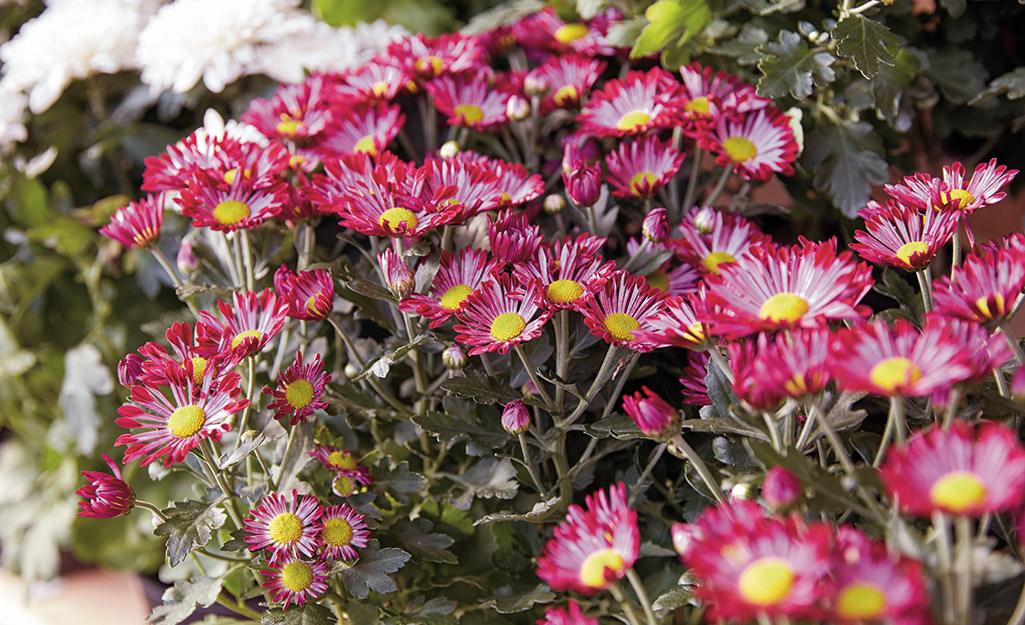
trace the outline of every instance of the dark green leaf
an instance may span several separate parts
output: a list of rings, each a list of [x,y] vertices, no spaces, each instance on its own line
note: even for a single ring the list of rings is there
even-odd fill
[[[511,521],[515,520],[528,521],[538,523],[542,523],[557,513],[561,509],[557,506],[561,500],[557,497],[546,501],[540,501],[535,504],[531,511],[526,513],[504,512],[499,512],[486,515],[474,522],[473,525],[478,525],[502,521]]]
[[[219,468],[223,470],[240,462],[253,451],[262,445],[266,441],[265,435],[261,433],[256,436],[244,442],[230,454],[220,460],[219,464]]]
[[[449,564],[458,564],[458,557],[447,549],[455,542],[453,538],[445,534],[431,532],[433,525],[430,521],[421,518],[413,521],[400,523],[393,531],[393,535],[398,539],[400,543],[414,555],[424,560]]]
[[[815,172],[813,182],[816,189],[831,194],[834,205],[850,218],[854,218],[860,209],[865,207],[873,184],[884,184],[888,179],[887,163],[882,154],[882,145],[871,124],[864,122],[843,121],[839,123],[822,123],[807,137],[805,151],[802,161],[806,168]]]
[[[414,422],[433,435],[441,442],[447,444],[455,440],[465,438],[467,442],[467,453],[472,456],[482,456],[506,443],[511,436],[501,427],[500,417],[496,414],[480,416],[478,406],[448,395],[443,401],[444,412],[432,412],[413,418]]]
[[[807,42],[800,34],[784,30],[779,33],[779,42],[768,43],[758,48],[758,52],[766,56],[757,64],[763,75],[757,84],[758,93],[763,96],[775,99],[791,95],[795,98],[802,99],[812,94],[814,85],[824,86],[833,82],[836,74],[830,66],[836,59],[830,54],[820,49],[810,49]]]
[[[284,611],[274,610],[265,613],[261,620],[261,625],[330,625],[338,622],[329,608],[310,601],[303,606],[294,606]]]
[[[764,56],[757,52],[758,48],[768,42],[768,35],[763,28],[750,24],[745,24],[737,36],[719,42],[708,50],[710,53],[733,58],[741,65],[754,65]]]
[[[458,509],[468,509],[474,498],[488,498],[511,499],[516,495],[518,488],[518,483],[516,479],[516,469],[508,458],[485,457],[480,460],[472,467],[462,475],[449,475],[451,479],[464,487],[466,491],[452,498],[452,505]]]
[[[364,599],[368,596],[370,590],[381,593],[387,593],[394,592],[397,588],[394,581],[386,574],[396,572],[405,565],[411,556],[407,552],[394,548],[380,549],[378,540],[371,540],[366,548],[361,552],[359,560],[351,567],[342,570],[340,574],[344,585],[347,591],[357,598]]]
[[[480,607],[486,609],[490,608],[502,614],[520,613],[527,610],[536,604],[542,604],[549,603],[555,600],[556,596],[546,584],[539,584],[531,589],[516,591],[507,585],[496,590],[494,599],[483,602]]]
[[[900,305],[902,310],[907,311],[913,320],[920,319],[924,312],[924,304],[919,293],[911,285],[902,274],[892,268],[884,268],[880,279],[873,285],[873,290],[897,301]]]
[[[939,88],[944,97],[954,104],[963,104],[975,98],[985,87],[989,74],[985,66],[977,60],[973,52],[964,49],[950,47],[930,55],[930,65],[925,73]]]
[[[967,7],[967,0],[940,0],[940,3],[952,18],[958,18],[963,15]]]
[[[517,399],[522,399],[521,395],[496,379],[475,371],[466,371],[465,377],[457,378],[452,378],[442,383],[441,388],[456,395],[473,399],[477,403],[484,404],[499,403],[503,405]]]
[[[680,607],[687,605],[693,597],[693,592],[688,588],[683,587],[672,589],[659,596],[651,606],[657,618],[662,618],[672,611]]]
[[[973,105],[984,100],[996,95],[1005,94],[1009,100],[1016,100],[1025,97],[1025,66],[1020,66],[1011,71],[1006,73],[991,81],[987,89],[972,99],[969,103]]]
[[[385,489],[390,492],[393,498],[401,504],[405,504],[409,501],[406,494],[420,491],[426,487],[427,482],[424,477],[416,473],[409,471],[408,462],[404,461],[400,463],[393,469],[387,468],[391,460],[384,458],[373,467],[372,473],[374,478],[375,491],[380,492]]]
[[[748,11],[756,15],[761,16],[769,15],[773,13],[790,13],[799,11],[805,7],[805,0],[742,0],[743,4]]]
[[[921,63],[918,57],[902,48],[896,54],[893,66],[883,66],[871,83],[875,100],[875,105],[879,113],[892,125],[898,117],[904,92],[911,84],[920,71]]]
[[[348,282],[345,286],[355,292],[366,297],[392,303],[397,302],[394,295],[386,288],[374,282],[363,279],[355,279]]]
[[[860,14],[850,15],[839,21],[832,31],[833,38],[837,40],[837,51],[841,56],[852,60],[856,68],[867,78],[873,78],[879,71],[881,65],[893,66],[899,47],[899,39],[885,26]]]
[[[619,413],[615,413],[596,422],[584,426],[585,431],[594,438],[606,438],[613,437],[620,440],[624,440],[640,438],[646,438],[646,436],[639,428],[629,416]]]
[[[226,520],[226,516],[219,503],[209,504],[191,500],[177,503],[173,507],[162,510],[167,519],[154,530],[155,535],[168,537],[166,549],[168,561],[171,566],[176,566],[183,561],[191,550],[204,546],[211,541],[212,531],[222,526]]]
[[[214,603],[221,590],[223,580],[202,576],[192,580],[175,582],[173,587],[168,587],[162,595],[163,604],[154,608],[148,620],[157,625],[176,625],[187,619],[195,610],[197,606],[207,607]]]
[[[248,544],[244,542],[244,538],[250,534],[243,528],[232,531],[230,535],[232,538],[224,543],[220,548],[223,552],[242,551],[248,548]]]

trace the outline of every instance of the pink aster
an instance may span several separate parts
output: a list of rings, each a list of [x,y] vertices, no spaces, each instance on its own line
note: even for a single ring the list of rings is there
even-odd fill
[[[343,155],[336,159],[327,159],[324,164],[324,173],[313,173],[310,182],[302,185],[302,192],[321,213],[340,213],[351,197],[360,197],[370,185],[376,184],[373,177],[375,173],[381,171],[386,172],[393,168],[401,168],[404,177],[409,166],[389,151],[372,155],[364,151]]]
[[[733,169],[734,173],[740,174],[745,180],[766,181],[775,173],[791,176],[794,172],[793,164],[797,157],[798,146],[790,126],[790,117],[773,106],[753,111],[736,120],[724,116],[719,118],[714,125],[701,132],[698,141],[700,146],[714,154],[719,165]]]
[[[452,126],[463,126],[478,130],[486,130],[494,126],[507,123],[507,106],[510,93],[492,84],[486,76],[465,73],[453,76],[442,76],[427,83],[425,87],[439,112],[447,117],[446,123]]]
[[[217,300],[217,308],[225,321],[221,321],[206,311],[200,312],[200,321],[209,334],[200,336],[200,345],[205,349],[220,352],[228,349],[241,351],[244,355],[250,355],[260,352],[274,336],[283,328],[286,316],[287,306],[271,289],[265,289],[261,292],[236,292],[232,294],[232,304],[222,300]]]
[[[866,230],[859,230],[853,235],[857,242],[849,246],[868,261],[913,271],[921,270],[928,266],[942,247],[948,243],[957,231],[960,216],[953,209],[932,210],[926,211],[923,217],[917,209],[890,201],[884,205],[870,200],[867,207],[859,213],[865,220]]]
[[[286,314],[289,318],[311,321],[322,321],[332,312],[334,296],[334,281],[329,271],[322,269],[293,272],[283,264],[275,273],[273,279],[275,290],[279,299],[286,308]]]
[[[768,505],[777,510],[785,508],[796,502],[802,495],[802,488],[800,480],[792,472],[781,465],[776,465],[767,472],[764,478],[762,488],[762,497]]]
[[[645,434],[657,439],[667,438],[679,433],[679,413],[666,401],[646,386],[642,386],[642,391],[636,393],[632,396],[624,395],[622,399],[623,410]]]
[[[530,222],[525,214],[510,211],[500,212],[495,219],[488,218],[488,238],[492,254],[498,259],[510,264],[515,264],[534,261],[543,240],[539,225]]]
[[[152,192],[183,190],[196,175],[203,172],[222,168],[224,163],[230,160],[230,154],[238,150],[242,142],[229,136],[213,137],[208,135],[205,129],[201,128],[173,145],[169,145],[164,153],[146,158],[143,176],[142,190]]]
[[[683,402],[687,404],[703,406],[712,404],[705,381],[708,373],[710,357],[707,351],[688,351],[687,356],[687,362],[682,375],[678,380],[681,385],[681,393],[684,397]]]
[[[369,102],[378,101],[391,101],[409,86],[411,78],[403,69],[397,66],[388,64],[379,58],[353,69],[340,78],[340,82],[333,87],[333,91],[340,97]]]
[[[113,475],[92,471],[81,471],[82,475],[89,481],[75,492],[86,500],[78,502],[80,509],[77,516],[95,518],[115,518],[129,514],[134,507],[135,494],[130,485],[125,482],[120,470],[115,462],[104,453],[102,458],[112,471]]]
[[[543,51],[559,54],[574,52],[587,56],[610,55],[615,51],[607,42],[602,27],[607,25],[607,21],[598,16],[589,22],[566,22],[559,18],[553,7],[547,7],[531,14],[513,25],[513,32],[518,43],[532,53],[536,54]]]
[[[934,285],[935,313],[945,317],[956,318],[983,324],[997,325],[1008,321],[1025,283],[1025,252],[1008,248],[994,253],[985,252],[981,255],[967,255],[962,265],[954,268],[951,276],[941,276]]]
[[[504,354],[515,345],[532,340],[540,336],[543,326],[553,314],[541,307],[540,285],[536,281],[528,283],[525,287],[516,287],[508,275],[502,274],[485,282],[467,296],[456,314],[461,322],[454,325],[454,330],[459,333],[455,338],[458,343],[475,346],[469,350],[470,356],[495,351]]]
[[[328,95],[323,75],[310,75],[303,83],[296,85],[281,85],[269,99],[257,98],[250,102],[248,110],[242,115],[242,121],[253,126],[265,136],[274,139],[283,139],[302,142],[316,136],[325,128],[332,117],[326,101]]]
[[[342,101],[334,106],[331,120],[310,147],[317,154],[324,158],[336,158],[343,155],[361,152],[373,155],[385,150],[386,146],[400,133],[406,119],[399,106],[384,103],[366,104],[353,101]]]
[[[599,619],[592,617],[587,617],[583,612],[579,605],[576,601],[570,600],[565,608],[558,606],[553,606],[546,608],[545,614],[543,619],[537,621],[535,625],[599,625]]]
[[[830,333],[827,328],[811,330],[797,330],[772,337],[764,333],[746,343],[732,342],[728,345],[731,365],[734,373],[733,391],[742,399],[755,408],[761,410],[774,410],[786,399],[799,399],[815,395],[823,390],[831,378],[827,367],[832,356],[829,350]]]
[[[260,586],[269,589],[273,602],[283,602],[282,609],[287,609],[289,605],[302,606],[308,601],[324,594],[328,589],[327,583],[329,570],[327,562],[323,560],[306,561],[297,557],[285,556],[278,561],[268,563],[269,570],[260,570],[261,574],[265,579]]]
[[[458,159],[450,159],[440,160],[428,158],[418,172],[417,176],[412,180],[408,192],[429,201],[432,204],[454,205],[460,207],[460,222],[475,215],[498,208],[503,202],[502,192],[498,185],[498,178],[486,165]]]
[[[240,229],[253,229],[266,220],[275,217],[281,208],[290,198],[287,183],[280,183],[258,189],[252,185],[252,180],[243,175],[233,176],[230,185],[207,174],[198,174],[193,183],[175,200],[181,207],[183,215],[192,219],[192,226],[197,228],[206,227],[216,231],[231,232]]]
[[[386,62],[396,65],[419,81],[427,80],[446,74],[456,74],[473,69],[487,58],[487,51],[476,37],[454,33],[431,37],[421,34],[391,42],[388,47],[385,57]]]
[[[605,158],[609,173],[608,181],[614,189],[613,194],[618,197],[627,197],[650,198],[660,189],[668,184],[679,169],[685,155],[667,142],[663,142],[653,135],[645,135],[631,142],[622,141],[616,150],[611,151]]]
[[[279,376],[276,387],[265,387],[262,391],[276,399],[266,407],[274,412],[274,418],[280,420],[289,416],[291,425],[295,425],[306,420],[315,410],[327,408],[328,404],[322,398],[325,387],[331,380],[332,376],[324,372],[320,354],[316,355],[315,359],[310,364],[304,364],[302,352],[298,351],[295,362]]]
[[[695,121],[716,121],[723,115],[738,115],[765,108],[771,104],[771,100],[758,96],[753,86],[742,82],[739,77],[722,71],[714,72],[713,68],[701,65],[696,61],[679,69],[683,86],[680,92],[681,99],[677,103],[680,116],[690,124],[691,130]]]
[[[324,508],[321,520],[323,527],[320,538],[324,555],[332,560],[352,561],[359,557],[357,549],[365,548],[370,534],[364,515],[358,513],[347,504],[343,504]]]
[[[660,129],[672,126],[673,108],[663,102],[680,86],[671,73],[656,67],[646,72],[630,71],[624,80],[616,79],[609,80],[601,90],[594,91],[577,119],[581,124],[581,133],[605,137],[610,136],[619,137],[644,133],[651,129]]]
[[[469,150],[464,150],[456,156],[454,160],[481,165],[496,176],[494,184],[500,194],[499,208],[507,208],[520,206],[537,198],[544,192],[544,179],[538,174],[533,174],[524,166],[517,163],[509,163],[505,161],[478,154]]]
[[[373,483],[373,478],[368,469],[360,464],[354,454],[347,450],[324,445],[318,443],[313,451],[308,454],[314,457],[326,468],[333,472],[335,476],[332,481],[332,489],[339,497],[348,497],[363,489],[368,485]]]
[[[984,422],[975,426],[957,420],[947,429],[936,427],[914,434],[906,446],[891,448],[880,470],[880,476],[890,497],[907,513],[927,518],[937,511],[973,517],[990,513],[1011,511],[1021,505],[1025,496],[1025,452],[1013,430],[993,422]]]
[[[772,240],[760,231],[757,225],[736,213],[728,213],[711,209],[700,209],[695,207],[685,215],[679,228],[682,238],[672,241],[673,248],[679,256],[691,264],[703,274],[719,274],[720,263],[735,262],[753,246],[768,243]]]
[[[463,307],[468,296],[501,269],[503,263],[495,259],[489,259],[487,252],[467,247],[454,254],[442,250],[440,261],[440,267],[426,295],[414,293],[400,302],[399,309],[405,312],[414,312],[431,320],[430,327],[435,328],[441,325]]]
[[[640,539],[636,511],[629,508],[624,484],[618,484],[590,494],[585,499],[585,508],[570,504],[564,521],[555,528],[554,535],[545,545],[537,563],[537,575],[555,591],[576,591],[589,596],[608,587],[615,581],[623,577],[639,556]]]
[[[600,59],[574,54],[551,56],[541,65],[531,71],[528,75],[527,80],[537,86],[543,86],[547,94],[540,104],[540,111],[543,115],[557,109],[574,107],[584,99],[606,68],[607,64]]]
[[[633,333],[651,329],[651,323],[664,304],[664,297],[661,291],[648,285],[643,277],[632,276],[625,272],[616,272],[586,300],[580,311],[584,316],[584,321],[594,335],[610,344],[644,353],[660,346],[657,342],[640,338],[644,335]]]
[[[98,230],[100,234],[131,248],[144,248],[159,239],[163,221],[165,201],[164,193],[154,196],[149,194],[144,198],[120,208],[112,215],[109,223]]]
[[[1010,183],[1017,174],[1018,170],[1009,170],[1005,165],[998,165],[995,158],[988,162],[977,165],[970,179],[965,179],[966,170],[963,164],[958,162],[944,168],[938,189],[938,194],[934,193],[933,178],[926,174],[918,174],[904,178],[898,185],[885,185],[885,190],[900,203],[923,210],[927,208],[953,207],[965,215],[970,214],[979,208],[998,202],[1007,195],[1001,190]]]
[[[669,296],[664,299],[662,309],[649,321],[647,330],[637,330],[634,336],[661,346],[674,346],[693,350],[707,347],[707,328],[695,310],[694,301],[702,296],[700,292],[686,296]]]
[[[543,247],[537,252],[536,263],[518,263],[512,267],[517,280],[523,283],[533,280],[539,280],[544,294],[543,302],[546,307],[553,310],[575,308],[580,304],[611,275],[615,268],[615,262],[605,260],[595,252],[606,242],[603,237],[595,237],[586,233],[577,236],[556,240],[551,248]]]
[[[322,508],[314,496],[306,495],[300,496],[294,488],[290,497],[272,492],[262,498],[259,504],[250,511],[251,517],[244,519],[244,528],[248,535],[243,538],[250,551],[268,550],[267,560],[273,563],[292,558],[312,557],[320,547],[319,535],[323,527],[319,520],[322,515]]]
[[[690,263],[681,263],[673,256],[669,256],[663,263],[643,276],[648,286],[654,287],[664,294],[674,296],[683,296],[694,292],[701,283],[701,275]],[[628,257],[633,257],[641,251],[641,243],[639,239],[633,238],[627,241],[626,249]],[[658,252],[666,250],[667,241],[653,245],[651,249]],[[642,233],[644,229],[642,224]]]
[[[141,358],[139,362],[140,372],[137,378],[140,382],[150,387],[169,384],[168,367],[184,367],[187,360],[192,363],[194,390],[201,390],[208,367],[212,373],[214,385],[226,374],[232,371],[245,355],[235,350],[228,350],[213,352],[206,346],[201,345],[198,336],[208,334],[197,321],[195,334],[189,323],[173,323],[165,333],[165,338],[173,353],[169,353],[162,344],[152,341],[148,342],[137,350]]]

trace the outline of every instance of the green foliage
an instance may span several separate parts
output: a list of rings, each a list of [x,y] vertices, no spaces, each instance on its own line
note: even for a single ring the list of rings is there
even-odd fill
[[[400,549],[392,548],[381,549],[377,540],[370,540],[367,549],[362,550],[358,562],[352,566],[341,571],[341,578],[346,590],[354,596],[361,599],[367,598],[370,590],[380,593],[387,593],[394,592],[397,588],[394,581],[388,574],[398,571],[410,558],[410,554]]]
[[[213,536],[213,531],[223,526],[227,518],[218,501],[208,504],[195,501],[183,501],[162,511],[166,518],[153,532],[158,536],[167,536],[167,558],[170,565],[175,566],[183,561],[192,550],[207,545]]]
[[[879,72],[881,65],[894,66],[899,44],[898,38],[879,22],[866,18],[861,14],[847,16],[838,22],[831,35],[837,42],[836,50],[839,55],[852,61],[857,69],[867,78],[872,78]]]
[[[758,64],[763,76],[758,82],[759,95],[775,99],[783,98],[789,95],[798,99],[806,98],[813,93],[814,87],[828,85],[835,79],[835,73],[830,66],[836,61],[832,55],[812,47],[797,33],[786,31],[780,31],[777,42],[765,44],[756,50],[763,55]]]
[[[641,32],[631,51],[631,58],[647,57],[661,50],[663,63],[670,68],[675,68],[688,62],[689,56],[687,45],[710,22],[712,14],[706,0],[659,0],[646,9],[644,16],[648,23]]]
[[[179,581],[165,591],[162,597],[163,605],[155,607],[150,620],[156,625],[176,625],[189,618],[198,606],[205,607],[212,605],[216,600],[221,591],[223,580],[200,576],[187,581]]]

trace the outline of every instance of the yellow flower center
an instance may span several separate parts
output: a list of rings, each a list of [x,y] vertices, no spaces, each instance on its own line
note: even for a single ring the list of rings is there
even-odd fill
[[[224,180],[228,185],[233,184],[238,173],[238,168],[233,168],[226,171],[223,176]],[[243,169],[243,176],[247,179],[251,177],[252,173],[249,169]]]
[[[847,586],[839,593],[836,604],[837,614],[846,619],[852,620],[873,622],[878,620],[887,605],[884,593],[875,585],[863,582],[857,582]]]
[[[379,98],[384,97],[388,93],[389,89],[389,83],[382,81],[372,84],[371,92],[373,96]]]
[[[719,264],[726,262],[736,262],[736,258],[727,252],[716,251],[711,253],[702,260],[703,264],[706,269],[715,275],[719,275]]]
[[[228,200],[220,202],[214,209],[213,216],[217,222],[224,225],[233,225],[238,223],[249,217],[251,213],[248,205],[243,202],[235,200]]]
[[[624,313],[612,313],[606,317],[603,323],[605,328],[615,339],[623,341],[634,341],[632,331],[640,328],[640,324],[635,318],[628,314]]]
[[[704,341],[706,337],[701,322],[696,322],[687,327],[687,333],[692,340],[697,343],[700,343]]]
[[[383,212],[379,218],[379,225],[390,230],[397,230],[404,222],[406,231],[410,231],[416,228],[418,221],[414,213],[407,209],[399,207],[393,207]]]
[[[455,107],[454,110],[456,118],[459,122],[466,123],[473,123],[481,121],[484,116],[483,110],[478,106],[470,104],[462,104]]]
[[[869,375],[871,382],[886,391],[892,393],[899,388],[917,382],[922,376],[921,370],[909,358],[897,356],[883,360],[871,368]]]
[[[342,546],[349,545],[353,536],[353,528],[345,519],[339,518],[334,518],[329,520],[325,523],[322,535],[323,540],[330,546]]]
[[[318,305],[317,296],[315,295],[309,297],[306,303],[306,309],[309,313],[317,315],[325,314],[325,311],[319,310]]]
[[[647,285],[658,289],[664,293],[668,291],[669,287],[669,278],[665,271],[661,269],[656,269],[656,270],[644,276],[645,281]]]
[[[710,109],[709,106],[709,101],[707,97],[703,96],[693,99],[686,105],[685,109],[686,111],[700,114],[708,114]]]
[[[633,131],[648,123],[651,119],[650,115],[645,111],[638,110],[627,113],[621,117],[618,123],[618,129],[624,131]]]
[[[753,158],[757,155],[757,149],[753,142],[744,137],[730,137],[724,141],[724,149],[731,160],[736,163],[741,163],[749,160]]]
[[[976,308],[981,315],[989,319],[994,319],[1005,314],[1006,310],[1004,297],[1000,293],[995,293],[987,297],[980,297],[975,301]]]
[[[255,330],[247,330],[236,335],[232,341],[231,346],[232,348],[236,348],[244,341],[251,338],[261,339],[263,335],[261,331]]]
[[[556,105],[560,107],[564,107],[576,103],[579,99],[579,90],[573,85],[564,85],[555,92],[553,99]]]
[[[201,386],[207,362],[205,358],[197,357],[199,356],[190,358],[193,368],[193,376],[192,376],[194,385],[198,387]],[[185,366],[183,362],[182,367],[184,370]]]
[[[772,606],[784,600],[789,594],[792,588],[794,580],[794,575],[787,563],[778,558],[769,557],[760,559],[747,566],[741,574],[738,583],[738,590],[743,599],[751,604],[759,606]]]
[[[458,310],[464,300],[472,293],[473,289],[465,284],[458,284],[448,289],[442,296],[440,300],[441,307],[450,310]]]
[[[526,326],[526,320],[519,313],[510,312],[498,315],[491,324],[490,331],[491,336],[496,340],[501,341],[507,341],[517,337],[522,333]]]
[[[285,512],[274,517],[268,525],[268,532],[271,538],[275,543],[282,544],[290,544],[298,540],[302,534],[302,521],[293,513]]]
[[[958,189],[953,189],[953,190],[941,192],[940,196],[942,201],[947,205],[952,205],[955,200],[958,201],[958,208],[963,209],[975,202],[974,196],[966,190]]]
[[[435,75],[440,74],[443,66],[443,61],[439,57],[431,55],[417,60],[415,64],[417,71],[424,72],[430,68]]]
[[[340,451],[334,451],[328,455],[328,464],[337,469],[350,471],[355,469],[357,464],[355,458],[348,454],[343,453]]]
[[[797,373],[790,379],[784,382],[783,385],[784,389],[789,396],[794,397],[799,397],[808,393],[808,389],[805,377],[803,373]]]
[[[591,554],[586,558],[580,570],[580,578],[583,583],[592,588],[603,588],[607,585],[606,570],[611,570],[617,574],[623,571],[625,567],[623,559],[620,554],[609,547]]]
[[[300,121],[291,120],[279,122],[276,126],[276,131],[280,134],[286,136],[291,136],[295,135],[300,125]]]
[[[955,471],[947,474],[935,482],[930,491],[930,499],[935,505],[955,513],[961,513],[984,504],[987,498],[987,488],[973,473],[962,471]]]
[[[171,434],[179,438],[185,438],[191,436],[200,430],[204,423],[206,416],[204,410],[197,405],[192,404],[177,408],[170,416],[167,421],[167,427]]]
[[[759,315],[761,319],[776,322],[794,322],[801,318],[809,309],[808,302],[802,298],[791,293],[778,293],[765,301],[760,310]]]
[[[897,251],[895,256],[903,262],[910,265],[912,254],[920,254],[927,253],[930,247],[925,243],[921,241],[912,241],[902,245]]]
[[[376,145],[374,137],[370,135],[367,135],[357,141],[354,147],[354,152],[359,152],[366,153],[370,155],[376,155]]]
[[[293,561],[283,567],[281,571],[281,576],[282,584],[290,590],[294,592],[300,592],[306,590],[312,585],[313,579],[313,572],[310,566],[303,562],[299,561]]]
[[[335,479],[332,486],[334,492],[340,496],[346,497],[355,493],[355,484],[351,479],[343,475]]]
[[[650,190],[656,183],[658,179],[656,175],[650,172],[643,171],[635,174],[629,179],[629,188],[635,195],[639,195],[645,190]]]
[[[557,280],[548,285],[547,290],[547,297],[550,302],[557,303],[567,303],[575,301],[584,293],[584,287],[577,282],[572,280]]]
[[[589,30],[587,25],[580,23],[570,23],[562,26],[556,30],[553,36],[558,42],[567,44],[582,38],[588,34]]]
[[[294,409],[306,408],[312,402],[314,394],[314,389],[311,383],[304,379],[299,379],[289,383],[285,390],[286,400]]]

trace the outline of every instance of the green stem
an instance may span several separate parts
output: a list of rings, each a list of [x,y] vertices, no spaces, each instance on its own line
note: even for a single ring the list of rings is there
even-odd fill
[[[656,621],[653,612],[650,599],[643,585],[642,581],[634,569],[631,567],[626,570],[626,576],[634,590],[640,602],[646,617],[648,625],[656,625]]]
[[[620,604],[627,619],[631,625],[641,625],[634,610],[632,605],[627,600],[618,581],[612,584],[609,589],[616,601]]]
[[[596,376],[592,382],[586,394],[584,399],[580,400],[575,410],[568,418],[562,421],[556,420],[556,426],[561,429],[567,427],[576,421],[586,410],[597,393],[604,384],[610,368],[615,358],[616,348],[615,344],[609,344],[606,354]]]
[[[551,412],[555,412],[554,405],[543,384],[544,384],[532,367],[522,347],[522,344],[517,343],[514,348],[529,376],[531,380],[534,384],[546,405],[546,408]]]
[[[136,499],[134,505],[137,507],[143,508],[149,511],[158,517],[162,521],[166,521],[167,517],[163,513],[162,511],[153,504],[142,500]]]
[[[1021,592],[1013,613],[1006,625],[1023,625],[1025,622],[1025,584],[1023,584]]]
[[[953,623],[955,619],[954,589],[951,576],[952,570],[952,550],[949,529],[949,522],[943,512],[937,511],[933,513],[933,527],[937,537],[937,553],[939,561],[939,566],[942,607],[944,623]]]
[[[972,555],[973,533],[970,519],[963,515],[957,515],[954,520],[957,554],[956,564],[957,572],[957,587],[956,596],[959,614],[959,622],[963,625],[969,625],[971,621],[971,615],[973,603],[973,576]]]
[[[261,623],[262,619],[261,615],[246,606],[240,602],[233,602],[225,597],[223,591],[218,595],[216,602],[230,611],[242,616],[246,617],[257,623]]]
[[[702,479],[719,505],[724,504],[724,499],[721,492],[721,487],[716,483],[714,478],[704,462],[691,446],[686,442],[682,436],[678,434],[671,439],[670,453],[677,457],[685,459],[691,462]]]
[[[536,468],[531,458],[527,442],[523,433],[519,433],[518,438],[522,451],[524,464],[531,478],[534,482],[543,500],[547,501],[550,497],[547,489],[536,472]]]
[[[1025,365],[1025,354],[1018,340],[1008,323],[1005,323],[1000,326],[1000,331],[1003,335],[1014,352],[1020,366]]]
[[[648,477],[657,463],[660,459],[667,448],[668,443],[660,443],[655,449],[651,455],[648,463],[643,471],[638,478],[636,483],[639,487]],[[633,507],[633,496],[631,496],[629,506]]]
[[[245,271],[245,279],[247,291],[253,292],[255,279],[253,268],[253,263],[248,230],[240,230],[239,233],[241,240],[242,255]]]
[[[716,185],[708,197],[702,202],[702,208],[709,207],[712,203],[718,199],[725,187],[732,173],[732,167],[725,167]]]
[[[681,215],[687,213],[691,208],[696,197],[697,187],[697,183],[700,173],[700,166],[703,154],[703,150],[698,146],[694,152],[688,184],[682,206],[680,207]]]
[[[403,404],[389,391],[382,386],[376,378],[372,374],[364,378],[367,382],[382,399],[390,406],[401,414],[408,418],[416,415],[410,409]],[[366,367],[356,347],[347,334],[336,319],[330,316],[327,319],[348,349],[352,359],[361,371]]]
[[[930,312],[933,307],[933,301],[930,283],[926,268],[916,272],[920,287],[925,312]]]
[[[903,446],[906,442],[907,437],[906,410],[905,399],[901,396],[894,396],[890,398],[891,406],[891,417],[894,422],[894,432],[896,443]]]
[[[150,248],[151,252],[170,278],[177,291],[184,285],[173,266],[159,247],[155,244]],[[188,297],[183,300],[192,312],[194,317],[198,318],[199,312],[191,297]]]
[[[556,333],[556,375],[562,382],[567,382],[568,366],[570,357],[569,350],[569,340],[568,331],[569,317],[567,308],[559,311],[554,320]],[[565,407],[565,389],[559,385],[556,389],[555,406],[557,414],[564,415]]]
[[[633,351],[629,357],[629,361],[620,373],[613,391],[609,398],[609,400],[606,404],[601,417],[603,419],[607,417],[615,407],[617,403],[617,399],[621,396],[622,390],[625,384],[639,360],[640,352]]]
[[[252,397],[255,384],[255,368],[256,370],[255,356],[250,356],[247,358],[248,364],[247,368],[248,372],[246,394],[246,398],[249,399],[249,403],[244,410],[238,426],[238,434],[234,448],[237,450],[240,445],[242,436],[248,423],[248,418],[253,406],[253,399]]]

